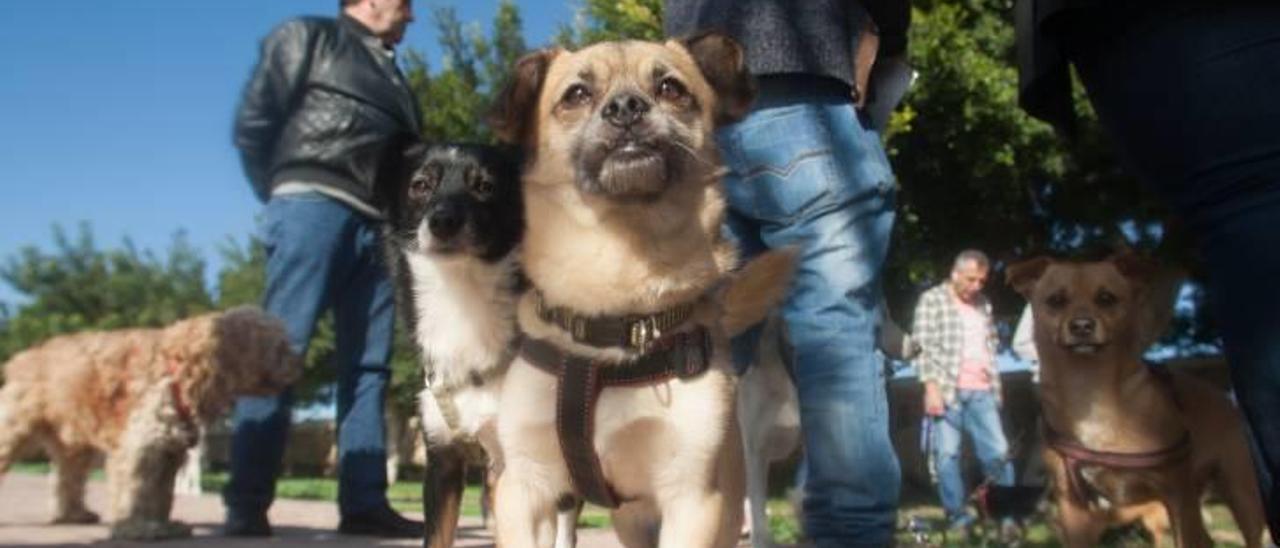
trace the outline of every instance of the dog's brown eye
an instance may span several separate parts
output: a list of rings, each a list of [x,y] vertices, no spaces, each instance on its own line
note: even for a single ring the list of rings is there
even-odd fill
[[[592,97],[591,91],[584,84],[575,84],[566,90],[561,100],[562,104],[571,107],[575,107],[583,105],[590,101]]]
[[[1046,298],[1044,302],[1052,309],[1060,309],[1066,306],[1067,302],[1067,297],[1061,292],[1057,292]]]
[[[1099,291],[1095,298],[1095,301],[1098,306],[1105,307],[1109,307],[1115,305],[1119,300],[1117,296],[1107,290],[1104,289]]]
[[[481,197],[486,197],[492,194],[494,187],[492,179],[482,174],[477,174],[472,176],[470,186],[473,193]]]
[[[425,167],[410,181],[409,193],[411,198],[420,198],[424,197],[438,186],[442,173],[439,166],[434,164]]]
[[[658,94],[661,99],[669,101],[680,101],[688,95],[687,90],[684,85],[674,78],[665,78],[659,83],[658,90]]]
[[[421,177],[412,181],[410,187],[410,195],[415,198],[423,196],[429,192],[429,185],[427,181]]]

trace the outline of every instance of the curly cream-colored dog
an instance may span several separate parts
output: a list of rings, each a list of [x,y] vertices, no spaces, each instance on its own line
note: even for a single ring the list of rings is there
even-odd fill
[[[211,313],[181,321],[165,328],[86,332],[58,337],[15,355],[5,366],[6,383],[0,391],[0,473],[5,472],[28,443],[41,443],[56,468],[54,523],[95,523],[99,517],[84,506],[84,486],[97,452],[105,452],[113,538],[147,540],[190,535],[190,527],[169,520],[175,476],[189,448],[198,441],[200,425],[224,411],[238,394],[269,394],[283,389],[301,374],[301,361],[291,352],[283,325],[254,307],[243,307],[220,313]]]
[[[514,81],[504,92],[491,122],[499,136],[523,146],[526,156],[523,177],[527,226],[522,260],[532,287],[518,303],[518,322],[526,338],[505,380],[497,429],[506,464],[497,481],[495,508],[499,545],[509,548],[550,547],[556,534],[556,511],[581,497],[612,508],[615,531],[626,546],[725,547],[736,544],[742,517],[743,467],[727,338],[764,316],[785,291],[794,261],[788,253],[765,255],[731,275],[736,251],[719,236],[724,206],[714,128],[743,116],[754,95],[739,46],[722,35],[706,34],[679,41],[599,43],[577,51],[543,50],[519,60]]]

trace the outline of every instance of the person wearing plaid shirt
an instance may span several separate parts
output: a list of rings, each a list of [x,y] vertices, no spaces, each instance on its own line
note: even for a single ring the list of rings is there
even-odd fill
[[[934,440],[933,445],[939,495],[946,512],[950,530],[967,530],[974,518],[965,510],[966,495],[961,471],[960,452],[963,433],[968,432],[988,480],[998,485],[1013,485],[1013,467],[1007,458],[1008,448],[1000,415],[1001,384],[996,364],[997,336],[991,317],[991,305],[981,293],[989,272],[989,258],[979,250],[965,250],[956,257],[948,280],[926,291],[921,297],[915,312],[913,332],[922,350],[917,362],[920,380],[925,386],[925,412],[933,421]]]

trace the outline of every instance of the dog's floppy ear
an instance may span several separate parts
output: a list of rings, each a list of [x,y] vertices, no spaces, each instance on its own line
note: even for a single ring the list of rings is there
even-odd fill
[[[718,126],[735,122],[746,115],[755,97],[756,91],[755,82],[748,70],[743,49],[735,40],[719,32],[708,31],[680,39],[679,43],[689,52],[705,78],[717,94],[717,110],[715,114],[715,122]]]
[[[1005,274],[1006,281],[1013,289],[1026,298],[1030,298],[1030,293],[1041,276],[1052,262],[1050,258],[1041,256],[1008,265]]]
[[[1124,249],[1112,255],[1109,260],[1121,274],[1133,281],[1145,286],[1155,279],[1159,269],[1155,262],[1129,249]]]
[[[498,140],[504,143],[520,145],[529,142],[529,133],[535,125],[536,107],[543,83],[552,59],[562,51],[558,48],[548,48],[529,53],[517,60],[509,80],[497,97],[487,117],[488,125]]]
[[[1177,298],[1187,274],[1181,269],[1160,264],[1155,260],[1124,246],[1108,259],[1120,273],[1128,279],[1135,287],[1141,315],[1138,326],[1138,341],[1141,348],[1145,348],[1156,342],[1167,330],[1173,319]]]

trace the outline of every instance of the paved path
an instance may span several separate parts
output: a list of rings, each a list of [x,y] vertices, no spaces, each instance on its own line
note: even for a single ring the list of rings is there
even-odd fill
[[[109,531],[105,525],[46,525],[51,516],[51,485],[48,476],[24,474],[9,474],[0,481],[0,546],[58,546],[91,544],[105,546],[180,546],[184,545],[297,547],[317,545],[341,547],[350,546],[421,546],[421,540],[388,541],[363,537],[342,536],[334,533],[338,519],[335,503],[278,499],[271,509],[269,516],[276,534],[269,539],[231,539],[217,535],[224,515],[221,500],[215,495],[177,496],[172,517],[194,525],[195,538],[146,544],[107,541]],[[476,548],[494,546],[492,536],[481,527],[477,518],[464,518],[457,547]],[[579,530],[579,548],[622,548],[610,530],[588,530]],[[89,483],[87,504],[100,513],[104,511],[105,485],[100,480]]]

